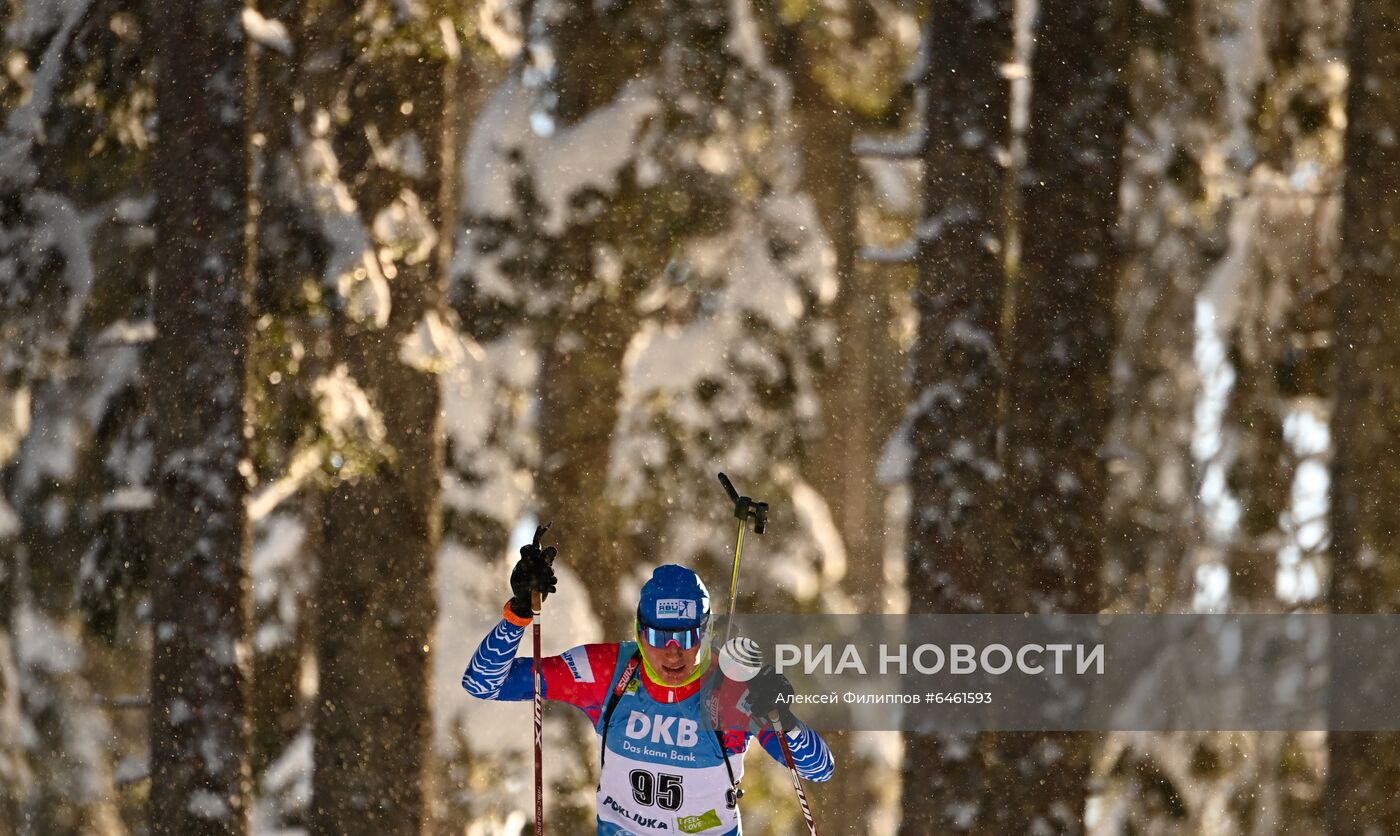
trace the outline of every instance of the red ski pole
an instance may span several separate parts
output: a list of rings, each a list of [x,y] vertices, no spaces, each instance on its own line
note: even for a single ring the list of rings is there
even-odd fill
[[[776,709],[770,712],[769,717],[773,729],[779,739],[781,746],[808,830],[809,836],[818,836],[816,824],[807,799],[801,778],[796,766],[787,737],[778,713]]]
[[[531,593],[531,601],[533,636],[533,677],[534,692],[533,697],[535,820],[535,836],[543,836],[544,830],[543,820],[544,806],[542,739],[543,679],[541,642],[541,623],[542,603],[547,593],[536,590]],[[557,551],[552,546],[539,551],[540,540],[550,526],[546,525],[537,527],[533,541],[534,556],[551,565]],[[523,556],[527,550],[522,550]]]
[[[541,657],[541,628],[540,623],[543,595],[535,591],[532,595],[533,625],[534,738],[535,836],[543,836],[544,830],[543,822],[544,802],[542,772],[542,709],[543,703]]]

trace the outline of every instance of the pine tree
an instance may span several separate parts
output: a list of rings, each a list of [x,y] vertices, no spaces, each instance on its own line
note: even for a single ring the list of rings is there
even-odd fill
[[[791,109],[796,150],[801,154],[801,189],[810,196],[833,254],[838,289],[828,314],[835,333],[815,384],[821,407],[821,432],[806,449],[802,472],[828,503],[847,552],[847,570],[841,584],[855,605],[874,611],[883,610],[883,563],[887,489],[876,481],[882,445],[897,428],[903,394],[899,373],[902,357],[891,326],[895,295],[906,291],[908,271],[893,271],[860,261],[860,211],[871,202],[872,187],[852,149],[861,134],[882,129],[902,108],[896,106],[905,85],[898,71],[907,57],[891,30],[910,19],[883,13],[867,0],[844,4],[805,4],[755,3],[770,59],[791,83]]]
[[[341,220],[360,235],[361,249],[337,277],[331,325],[331,347],[342,368],[335,376],[343,392],[362,399],[370,411],[372,460],[356,462],[348,449],[330,463],[339,470],[323,506],[321,528],[323,560],[316,592],[316,646],[320,688],[317,698],[311,831],[318,834],[410,834],[424,831],[428,813],[423,781],[430,744],[428,677],[434,618],[433,566],[440,539],[439,494],[443,457],[442,419],[436,355],[444,332],[442,218],[453,214],[441,204],[443,169],[444,80],[460,55],[447,3],[387,5],[346,0],[304,8],[305,53],[318,70],[307,78],[309,124],[305,128],[326,168],[321,172],[353,203]]]
[[[246,700],[248,522],[246,512],[245,368],[250,340],[245,138],[243,3],[204,0],[165,8],[156,20],[162,62],[158,89],[159,139],[155,174],[160,262],[155,289],[155,338],[149,382],[151,401],[157,405],[155,545],[158,553],[152,591],[153,635],[150,829],[155,834],[239,834],[247,832],[250,797]]]
[[[1015,609],[1037,612],[1091,613],[1099,611],[1104,538],[1105,464],[1102,449],[1110,420],[1109,360],[1115,332],[1114,303],[1119,263],[1116,233],[1126,97],[1120,74],[1126,47],[1125,3],[1119,0],[1061,1],[1041,4],[1036,21],[1026,168],[1021,177],[1022,260],[1016,290],[1007,402],[1006,451],[1008,517],[1021,584]],[[1093,739],[1089,735],[1021,734],[1003,751],[1002,831],[1081,832]]]
[[[1012,148],[1010,84],[1002,69],[1013,61],[1013,2],[934,2],[921,48],[922,122],[927,133],[922,154],[924,210],[916,231],[918,282],[914,296],[921,320],[912,359],[912,403],[905,420],[913,453],[910,475],[911,507],[907,579],[911,613],[971,614],[1000,611],[1010,599],[1003,543],[996,524],[1001,477],[997,456],[999,405],[1004,373],[1002,317],[1006,284],[1007,163]],[[988,823],[1000,793],[982,755],[990,736],[906,734],[902,833],[915,834],[954,828],[976,831]]]

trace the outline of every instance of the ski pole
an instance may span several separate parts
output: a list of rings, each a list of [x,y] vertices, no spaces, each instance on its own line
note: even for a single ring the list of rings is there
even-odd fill
[[[740,496],[732,483],[724,473],[720,472],[718,477],[735,508],[735,515],[739,520],[738,536],[732,570],[725,638],[723,646],[728,644],[732,633],[737,597],[737,586],[742,550],[746,528],[750,518],[754,523],[755,534],[763,534],[766,528],[768,503],[758,502],[747,496]]]
[[[738,534],[732,569],[729,601],[727,610],[726,629],[723,646],[727,645],[732,636],[735,609],[737,597],[737,584],[743,543],[747,519],[741,519],[739,523]]]
[[[543,595],[538,592],[532,592],[533,628],[534,738],[535,836],[543,836],[543,815],[544,811],[542,769],[542,709],[543,705],[541,655],[541,628],[540,623]]]
[[[544,811],[542,761],[542,713],[543,701],[541,635],[541,625],[542,605],[545,595],[535,590],[531,595],[533,645],[533,670],[534,776],[535,800],[535,836],[543,836],[544,831],[543,818]],[[532,545],[538,547],[542,536],[550,528],[548,524],[537,527]],[[548,562],[552,562],[552,553],[546,553],[543,558]]]
[[[740,496],[726,475],[721,472],[718,477],[735,507],[735,516],[740,520],[731,580],[728,616],[725,639],[722,649],[728,649],[732,632],[737,595],[737,584],[743,541],[748,520],[753,519],[755,534],[764,534],[769,506],[766,502],[758,502],[747,496]],[[800,775],[797,769],[786,734],[777,711],[773,710],[769,716],[771,725],[778,737],[790,775],[810,836],[819,836],[810,807]]]
[[[790,775],[808,830],[809,836],[819,836],[816,826],[800,775],[797,769],[786,733],[777,710],[773,709],[768,716],[773,729],[779,739],[781,747]]]

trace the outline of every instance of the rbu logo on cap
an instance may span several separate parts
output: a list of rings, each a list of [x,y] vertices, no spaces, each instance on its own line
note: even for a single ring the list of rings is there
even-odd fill
[[[695,619],[697,615],[697,606],[695,601],[682,599],[659,599],[656,603],[656,609],[655,618],[660,619],[666,618],[689,619]]]

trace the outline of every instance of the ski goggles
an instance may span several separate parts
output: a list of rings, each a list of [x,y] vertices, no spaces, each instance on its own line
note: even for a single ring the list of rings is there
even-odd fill
[[[673,629],[657,628],[643,624],[639,622],[638,627],[640,639],[652,647],[664,648],[674,641],[681,650],[690,650],[700,645],[704,638],[708,625],[704,623],[690,628]]]

